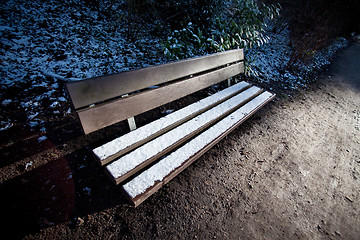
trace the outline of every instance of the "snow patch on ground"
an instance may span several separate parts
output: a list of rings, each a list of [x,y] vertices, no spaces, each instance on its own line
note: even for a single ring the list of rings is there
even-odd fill
[[[66,102],[67,97],[64,90],[64,82],[78,80],[135,69],[164,62],[166,59],[160,55],[161,51],[160,40],[144,34],[142,39],[130,41],[126,36],[126,26],[121,22],[114,25],[114,21],[105,17],[99,17],[98,11],[90,9],[84,5],[84,1],[78,0],[63,1],[55,0],[44,1],[38,0],[30,1],[10,0],[0,3],[0,10],[2,14],[0,21],[0,85],[1,89],[0,100],[3,106],[8,106],[11,101],[27,114],[29,120],[28,125],[32,127],[41,125],[46,116],[42,113],[44,109],[59,107],[55,102]],[[13,87],[27,90],[21,94],[15,93],[8,95],[1,94]],[[39,117],[33,116],[40,112]]]
[[[8,129],[12,127],[13,125],[13,123],[9,122],[9,120],[5,121],[1,121],[0,124],[0,131],[3,131]]]
[[[334,43],[328,47],[314,53],[313,57],[306,65],[302,64],[298,65],[296,71],[288,71],[287,64],[291,57],[293,51],[290,45],[290,32],[286,26],[278,31],[273,24],[268,24],[267,33],[270,39],[269,43],[259,47],[255,47],[246,51],[244,56],[249,60],[252,71],[250,71],[250,75],[254,77],[259,81],[268,83],[275,82],[280,84],[285,89],[296,89],[306,87],[308,83],[312,81],[313,76],[316,75],[316,72],[324,68],[325,66],[330,64],[330,60],[338,50],[343,48],[349,45],[349,42],[343,38],[336,39]]]
[[[41,142],[46,140],[48,138],[46,136],[42,136],[38,138],[38,141]]]
[[[12,101],[12,99],[6,99],[2,101],[2,105],[6,106],[9,105]]]

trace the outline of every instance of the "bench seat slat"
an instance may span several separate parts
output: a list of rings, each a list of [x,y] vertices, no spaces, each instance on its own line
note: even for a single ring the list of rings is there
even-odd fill
[[[265,92],[260,95],[249,102],[193,139],[169,155],[122,186],[124,191],[136,207],[138,205],[155,192],[179,173],[230,132],[273,98],[275,95],[268,92]]]
[[[129,93],[139,90],[194,74],[211,69],[215,68],[244,59],[243,51],[242,49],[238,49],[220,53],[212,54],[205,56],[175,62],[141,69],[133,71],[93,78],[67,84],[67,88],[73,104],[76,109],[80,108]]]
[[[227,99],[251,85],[245,82],[241,82],[234,85],[196,102],[179,110],[172,113],[139,128],[113,140],[105,144],[94,149],[93,153],[103,166],[116,158],[130,151],[148,141],[179,125],[184,122],[210,108],[218,103]]]
[[[177,147],[202,131],[230,113],[247,101],[258,95],[261,91],[261,89],[257,87],[251,87],[243,92],[214,107],[179,126],[165,133],[151,141],[141,146],[111,163],[106,167],[110,174],[113,176],[117,184],[123,181],[162,156]]]
[[[105,104],[101,104],[97,106],[78,111],[79,118],[86,134],[105,127],[147,111],[163,105],[220,82],[243,72],[244,68],[243,63],[241,62],[207,73],[177,82],[161,87],[135,94],[125,98],[121,98]]]

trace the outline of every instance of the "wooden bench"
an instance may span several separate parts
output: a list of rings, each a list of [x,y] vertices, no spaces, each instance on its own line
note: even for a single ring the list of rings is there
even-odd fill
[[[178,174],[239,125],[272,99],[276,95],[244,82],[239,82],[220,91],[150,123],[96,148],[92,152],[95,157],[104,167],[116,184],[120,184],[125,195],[137,206]],[[67,84],[67,88],[85,133],[87,134],[121,121],[128,119],[131,129],[135,128],[134,116],[140,114],[221,82],[244,72],[243,49],[238,49],[205,56],[122,73],[74,82]]]

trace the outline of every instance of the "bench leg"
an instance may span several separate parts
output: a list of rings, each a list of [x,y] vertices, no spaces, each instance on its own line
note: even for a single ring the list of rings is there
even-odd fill
[[[135,130],[136,129],[136,125],[134,117],[129,118],[127,120],[129,125],[130,131]]]
[[[232,86],[231,85],[231,78],[229,78],[228,80],[227,78],[228,87]]]
[[[127,120],[129,125],[130,131],[134,130],[136,129],[136,125],[134,117],[129,118]],[[125,95],[122,95],[122,97],[126,97],[130,95],[127,94],[123,94]]]

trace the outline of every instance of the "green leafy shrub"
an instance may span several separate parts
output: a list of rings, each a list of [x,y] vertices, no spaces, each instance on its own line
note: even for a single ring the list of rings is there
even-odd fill
[[[210,26],[196,26],[196,24],[191,23],[181,30],[174,30],[163,43],[165,55],[173,59],[181,59],[191,57],[195,55],[201,55],[208,53],[219,52],[232,49],[241,48],[248,48],[254,46],[259,46],[269,41],[269,39],[264,32],[265,22],[274,18],[279,15],[280,8],[280,4],[273,4],[267,5],[261,2],[254,0],[229,0],[222,3],[218,3],[217,8],[212,10],[213,13],[218,12],[212,17]]]
[[[216,18],[212,34],[215,40],[213,46],[215,51],[222,51],[237,48],[247,48],[252,47],[255,45],[259,46],[269,41],[269,39],[264,33],[264,29],[267,20],[271,20],[279,15],[280,5],[276,4],[272,4],[268,6],[261,2],[254,0],[232,0],[227,3],[223,12],[223,14]]]
[[[189,24],[184,28],[180,30],[174,30],[168,38],[164,41],[163,45],[165,54],[168,58],[177,60],[187,58],[191,56],[206,54],[208,48],[206,38],[203,33],[203,31],[199,28],[195,29],[193,24],[190,21]]]

